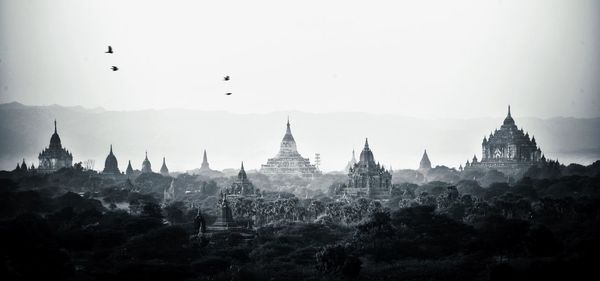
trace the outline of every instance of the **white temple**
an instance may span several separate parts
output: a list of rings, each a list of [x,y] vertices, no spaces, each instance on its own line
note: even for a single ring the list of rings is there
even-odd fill
[[[270,176],[295,176],[307,178],[310,178],[321,175],[321,172],[315,167],[317,166],[311,164],[308,158],[304,158],[298,153],[295,140],[292,135],[290,127],[289,119],[288,119],[286,132],[281,143],[279,153],[273,158],[268,159],[267,163],[261,166],[260,173]]]

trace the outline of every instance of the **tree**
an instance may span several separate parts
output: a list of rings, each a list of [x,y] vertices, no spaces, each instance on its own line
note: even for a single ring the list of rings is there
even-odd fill
[[[155,218],[163,218],[161,209],[159,205],[155,203],[151,202],[144,204],[141,215],[144,216]]]
[[[348,254],[346,249],[340,245],[327,245],[318,251],[315,256],[318,270],[322,273],[327,274],[340,274],[348,278],[354,278],[358,276],[360,272],[362,263],[357,257]]]
[[[165,207],[164,210],[166,214],[166,218],[169,222],[174,223],[180,223],[184,221],[184,212],[181,208],[181,204],[176,204],[182,202],[176,202]]]
[[[311,217],[315,219],[321,214],[325,211],[325,207],[323,203],[321,201],[317,200],[313,200],[309,205],[307,209],[307,210],[311,215]]]
[[[556,239],[554,235],[550,229],[543,225],[535,225],[530,228],[527,236],[526,243],[526,247],[529,253],[534,256],[538,256],[542,257],[554,255],[558,253],[562,250],[562,244]]]

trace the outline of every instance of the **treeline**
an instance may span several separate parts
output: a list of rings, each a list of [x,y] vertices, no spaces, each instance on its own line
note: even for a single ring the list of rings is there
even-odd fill
[[[331,280],[580,280],[595,273],[595,264],[600,254],[600,175],[597,164],[565,170],[559,167],[561,176],[543,177],[543,170],[510,184],[499,182],[483,188],[474,180],[461,180],[455,183],[433,182],[419,185],[406,183],[394,185],[391,200],[382,202],[365,199],[336,199],[325,194],[315,198],[299,198],[290,193],[264,192],[263,197],[232,199],[231,204],[235,217],[241,220],[253,220],[257,227],[253,239],[235,232],[222,232],[200,239],[195,219],[199,206],[209,226],[215,218],[217,202],[210,200],[217,195],[219,184],[207,182],[196,195],[204,204],[191,205],[180,201],[161,207],[158,186],[170,181],[154,174],[135,182],[107,182],[90,185],[90,176],[83,171],[64,171],[50,175],[4,177],[0,179],[0,278],[6,280]],[[129,188],[143,184],[148,191]],[[194,183],[196,179],[191,177],[179,184]],[[79,190],[69,188],[78,186],[78,181],[84,186]]]

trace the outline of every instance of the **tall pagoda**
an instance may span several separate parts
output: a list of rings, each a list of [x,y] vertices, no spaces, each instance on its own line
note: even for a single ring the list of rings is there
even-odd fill
[[[105,164],[103,172],[105,174],[111,174],[115,175],[120,174],[120,171],[118,167],[118,162],[115,155],[113,154],[112,143],[110,146],[110,151],[105,161]]]
[[[321,175],[321,172],[315,167],[317,166],[311,164],[308,158],[303,158],[297,150],[296,143],[291,131],[289,119],[288,117],[286,132],[281,142],[278,154],[274,157],[267,160],[267,163],[261,166],[260,173],[264,174],[271,177],[276,176],[294,176],[306,178],[312,178]]]
[[[384,166],[377,162],[376,162],[367,140],[365,140],[365,145],[359,157],[359,161],[348,171],[348,184],[343,184],[337,192],[345,196],[348,195],[354,197],[368,197],[374,199],[388,199],[391,194],[391,184],[392,174]]]
[[[518,128],[511,114],[511,109],[509,104],[507,114],[499,130],[497,129],[487,137],[484,136],[482,143],[482,156],[480,161],[474,154],[471,164],[467,161],[465,166],[465,170],[476,168],[495,169],[507,174],[513,174],[523,170],[542,161],[543,156],[534,136],[530,137],[528,133]]]
[[[55,129],[50,141],[49,147],[44,149],[38,156],[39,162],[38,171],[44,173],[48,173],[56,171],[62,168],[72,167],[73,156],[69,151],[62,147],[61,140],[57,132],[57,124],[55,119],[54,124]]]

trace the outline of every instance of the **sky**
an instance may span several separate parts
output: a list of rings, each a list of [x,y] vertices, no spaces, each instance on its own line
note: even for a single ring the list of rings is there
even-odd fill
[[[240,0],[206,1],[53,1],[0,0],[0,103],[16,101],[30,105],[77,105],[119,110],[182,108],[239,113],[261,113],[287,111],[322,112],[358,112],[394,114],[424,118],[467,118],[505,115],[506,104],[514,104],[527,116],[546,118],[558,116],[600,117],[600,1],[589,0],[399,1],[325,1],[321,0],[287,1]],[[115,54],[105,54],[108,44],[113,47]],[[224,75],[231,75],[231,82],[221,80]],[[109,69],[114,65],[120,68],[116,73]]]

